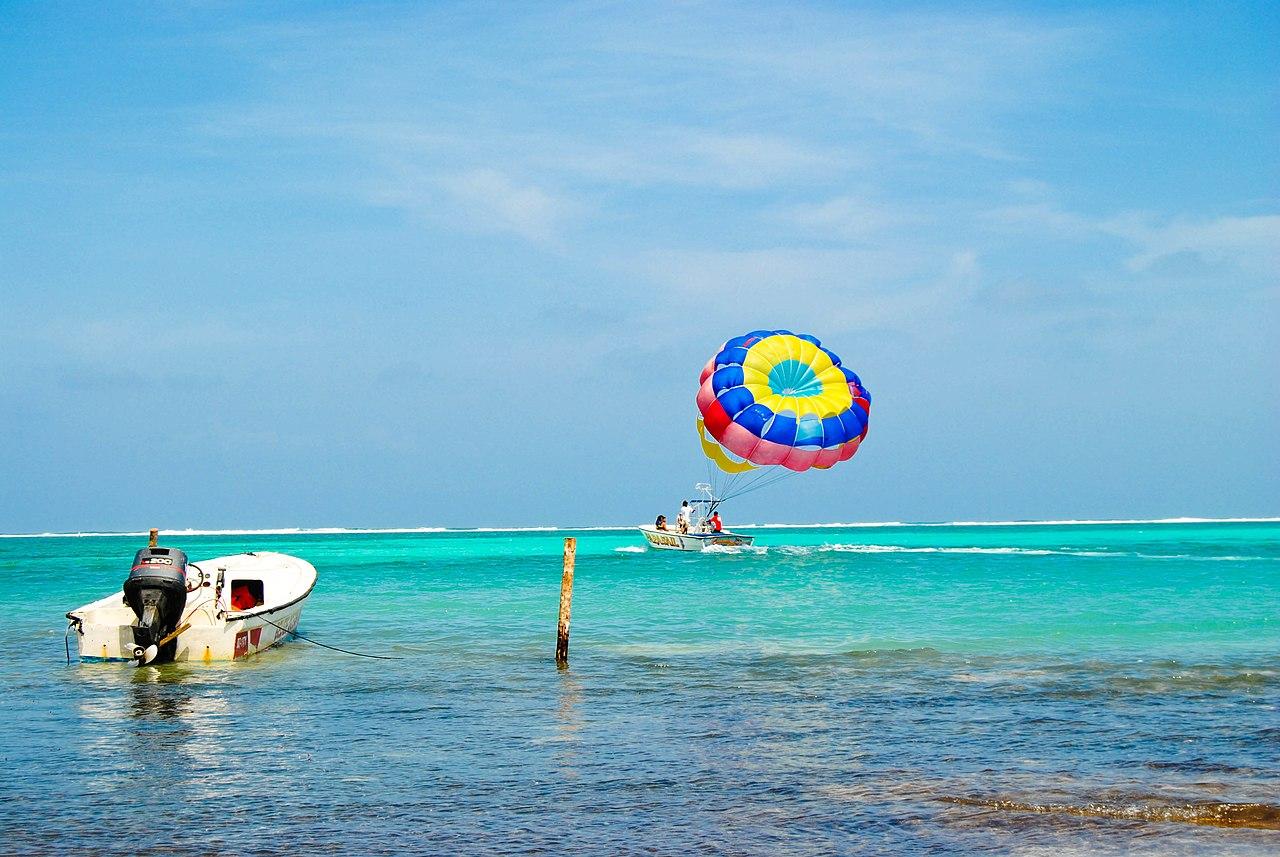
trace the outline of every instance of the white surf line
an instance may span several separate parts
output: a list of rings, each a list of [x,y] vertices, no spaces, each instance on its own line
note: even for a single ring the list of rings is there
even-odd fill
[[[331,527],[303,528],[225,529],[160,529],[157,535],[173,537],[208,536],[277,535],[289,536],[300,535],[417,534],[474,534],[596,531],[601,532],[622,532],[633,531],[638,525],[617,526],[552,527],[548,526],[498,528],[494,527],[459,528],[437,527],[375,528],[353,528]],[[78,532],[0,533],[0,538],[34,538],[147,537],[148,531],[127,532],[83,531]]]
[[[1181,517],[1154,519],[1119,519],[1020,521],[899,522],[791,523],[759,523],[735,525],[733,529],[842,529],[877,528],[1087,526],[1108,525],[1161,525],[1235,523],[1280,523],[1280,517],[1245,517],[1223,518]],[[235,529],[200,529],[196,528],[160,529],[159,535],[173,537],[196,536],[410,534],[437,534],[555,532],[628,532],[640,525],[610,525],[606,526],[567,526],[485,527],[461,528],[437,527],[347,528],[343,527]],[[82,531],[76,532],[0,533],[0,538],[146,537],[148,531],[124,532]]]

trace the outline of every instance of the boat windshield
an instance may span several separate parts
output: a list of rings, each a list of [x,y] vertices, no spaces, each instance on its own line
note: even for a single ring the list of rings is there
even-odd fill
[[[695,487],[705,496],[695,499],[688,500],[691,509],[690,532],[710,532],[709,520],[716,509],[722,501],[713,495],[709,485],[701,483]]]

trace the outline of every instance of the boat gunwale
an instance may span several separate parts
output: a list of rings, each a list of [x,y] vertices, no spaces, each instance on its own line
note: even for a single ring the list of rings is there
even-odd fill
[[[314,589],[318,579],[318,575],[313,569],[312,581],[306,591],[289,602],[270,607],[263,605],[248,611],[225,611],[227,623],[258,617],[264,617],[268,614],[286,609],[306,599]]]

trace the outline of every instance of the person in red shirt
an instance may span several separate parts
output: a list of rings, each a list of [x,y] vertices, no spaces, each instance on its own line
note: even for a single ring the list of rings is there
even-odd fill
[[[714,511],[709,521],[712,531],[717,533],[722,532],[722,522],[718,510]]]

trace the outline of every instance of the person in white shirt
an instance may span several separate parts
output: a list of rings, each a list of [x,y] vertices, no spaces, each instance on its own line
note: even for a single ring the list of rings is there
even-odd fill
[[[691,520],[691,509],[687,500],[682,502],[682,506],[678,514],[677,520],[679,532],[683,534],[688,532]]]

